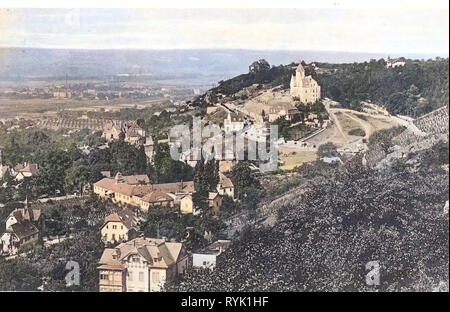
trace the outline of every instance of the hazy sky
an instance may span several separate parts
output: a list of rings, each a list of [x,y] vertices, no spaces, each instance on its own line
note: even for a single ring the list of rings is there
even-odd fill
[[[3,0],[0,4],[3,8],[12,7],[17,9],[0,9],[0,46],[56,48],[109,49],[121,48],[142,49],[178,49],[217,48],[305,50],[368,52],[399,54],[404,53],[423,53],[447,56],[449,52],[449,13],[447,0],[407,1],[384,0],[372,1],[316,1],[283,0],[273,1],[232,0],[224,2],[206,1],[168,1],[162,6],[156,1],[90,1],[80,0],[75,2],[53,1],[41,1],[40,9],[27,8],[27,2],[18,0]],[[108,8],[85,9],[90,4],[98,7],[106,5],[117,9]],[[123,9],[124,4],[138,9]],[[52,9],[53,5],[62,9]]]

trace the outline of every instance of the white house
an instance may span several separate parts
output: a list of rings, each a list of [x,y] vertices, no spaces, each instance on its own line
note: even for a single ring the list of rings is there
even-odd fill
[[[217,264],[217,260],[220,256],[231,244],[231,240],[219,240],[208,246],[203,250],[192,254],[193,263],[192,261],[193,268],[202,269],[209,269],[213,270]]]
[[[220,195],[225,196],[227,196],[233,199],[234,201],[234,186],[231,180],[223,174],[224,173],[219,172],[219,182],[217,186],[217,191]]]
[[[232,120],[231,115],[232,114],[228,113],[227,119],[224,119],[224,129],[226,133],[237,132],[241,131],[244,127],[245,125],[244,121],[236,119],[236,118]]]
[[[386,64],[386,68],[392,68],[401,67],[405,65],[406,63],[406,59],[403,57],[392,59],[389,56]]]

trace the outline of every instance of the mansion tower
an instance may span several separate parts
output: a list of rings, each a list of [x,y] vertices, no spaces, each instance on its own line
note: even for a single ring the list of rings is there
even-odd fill
[[[310,76],[305,76],[305,71],[303,66],[300,63],[296,70],[295,75],[292,75],[290,85],[290,93],[292,97],[297,98],[304,104],[313,103],[320,99],[320,94],[321,92],[320,87],[316,81]]]

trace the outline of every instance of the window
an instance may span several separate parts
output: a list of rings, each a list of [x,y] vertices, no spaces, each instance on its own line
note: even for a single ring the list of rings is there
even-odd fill
[[[133,257],[132,260],[134,263],[139,263],[140,262],[139,257]]]
[[[121,225],[121,229],[123,230],[123,225]]]
[[[100,274],[100,279],[103,280],[109,280],[109,275],[107,274]]]
[[[160,279],[159,272],[152,272],[152,278],[153,282],[158,283],[159,283]]]
[[[117,225],[113,225],[113,228],[114,230],[117,229]]]
[[[139,272],[139,281],[142,282],[144,281],[144,272]]]
[[[133,272],[132,271],[128,271],[127,276],[128,276],[128,280],[131,281],[133,281]]]

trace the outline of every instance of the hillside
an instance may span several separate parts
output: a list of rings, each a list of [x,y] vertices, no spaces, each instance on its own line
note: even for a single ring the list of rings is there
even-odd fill
[[[435,60],[407,60],[405,67],[387,68],[383,59],[363,63],[341,64],[330,64],[318,63],[317,66],[323,70],[315,76],[322,87],[322,96],[327,97],[339,102],[345,107],[359,109],[358,101],[369,101],[386,107],[391,114],[408,115],[415,118],[449,103],[449,59],[436,58]]]
[[[312,75],[318,82],[321,87],[322,98],[326,97],[338,102],[345,108],[361,110],[361,101],[369,101],[375,104],[383,106],[392,114],[406,115],[416,118],[449,103],[449,59],[437,58],[433,60],[407,60],[405,67],[391,68],[386,68],[384,59],[374,60],[368,62],[339,64],[335,63],[323,63],[319,62],[307,64],[303,62],[307,75]],[[242,98],[239,92],[253,85],[258,85],[260,90],[268,90],[275,87],[279,87],[284,90],[288,90],[291,76],[294,72],[298,63],[291,63],[287,65],[272,66],[237,76],[228,80],[220,81],[218,85],[192,101],[191,105],[204,107],[220,102],[226,102],[238,100],[251,100],[251,98]]]
[[[424,291],[449,290],[449,224],[448,213],[443,213],[449,190],[448,107],[426,117],[420,122],[422,131],[430,129],[414,141],[397,140],[399,136],[412,136],[408,131],[400,128],[382,131],[380,135],[373,137],[369,152],[382,155],[380,159],[367,165],[362,155],[357,155],[337,168],[318,163],[299,169],[300,174],[307,174],[309,182],[289,191],[283,196],[257,210],[260,216],[269,209],[275,221],[247,227],[223,255],[223,260],[214,271],[191,271],[179,286],[169,289],[187,291]],[[371,261],[378,261],[380,265],[380,285],[375,287],[366,285],[366,264]],[[425,126],[431,124],[438,126],[433,129]]]

